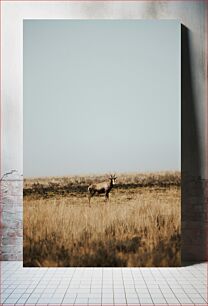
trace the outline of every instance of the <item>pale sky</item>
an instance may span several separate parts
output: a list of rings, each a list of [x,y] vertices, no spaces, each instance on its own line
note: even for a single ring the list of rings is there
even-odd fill
[[[23,56],[24,96],[24,177],[55,176],[81,174],[118,172],[137,172],[175,170],[180,170],[181,164],[181,95],[180,84],[181,80],[180,33],[181,26],[178,20],[165,20],[161,21],[145,20],[24,20],[24,52]]]

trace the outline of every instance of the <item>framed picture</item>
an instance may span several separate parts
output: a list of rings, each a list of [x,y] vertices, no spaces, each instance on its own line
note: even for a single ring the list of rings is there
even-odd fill
[[[23,29],[23,79],[24,135],[24,266],[58,266],[127,267],[180,266],[181,220],[181,45],[181,23],[175,20],[31,20],[24,20]]]

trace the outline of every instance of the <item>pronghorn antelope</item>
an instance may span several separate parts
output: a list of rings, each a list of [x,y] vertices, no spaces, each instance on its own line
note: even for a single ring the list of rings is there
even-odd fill
[[[99,183],[95,183],[91,184],[88,188],[89,195],[88,196],[89,200],[89,204],[90,206],[90,201],[92,197],[96,194],[105,194],[105,197],[106,203],[109,199],[109,194],[112,188],[115,183],[117,177],[114,175],[110,175],[109,180],[110,181],[106,181]]]

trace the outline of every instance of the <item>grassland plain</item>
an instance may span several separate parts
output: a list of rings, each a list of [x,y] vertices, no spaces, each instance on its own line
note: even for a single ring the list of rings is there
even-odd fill
[[[51,177],[28,179],[24,179],[24,266],[60,266],[123,267],[180,266],[181,224],[181,177],[180,172],[159,172],[161,173],[136,174],[122,174],[118,175],[117,183],[110,193],[110,202],[106,204],[102,196],[93,197],[89,208],[86,189],[90,183],[105,180],[108,175],[96,176]]]

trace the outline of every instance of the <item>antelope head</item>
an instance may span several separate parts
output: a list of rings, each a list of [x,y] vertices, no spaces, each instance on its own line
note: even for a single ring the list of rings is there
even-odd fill
[[[115,185],[116,182],[115,182],[117,178],[115,175],[110,175],[110,177],[109,178],[112,183],[112,185]]]

